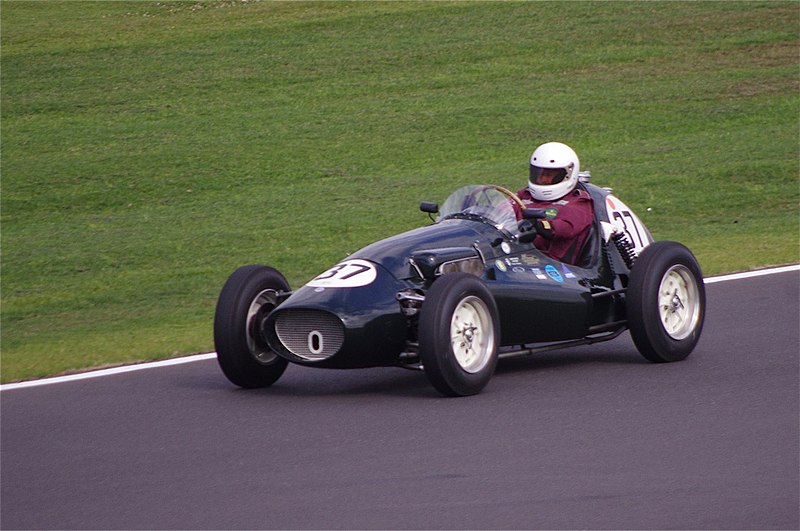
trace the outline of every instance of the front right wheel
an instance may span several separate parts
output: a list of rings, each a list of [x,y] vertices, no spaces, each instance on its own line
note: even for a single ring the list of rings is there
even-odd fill
[[[652,244],[644,249],[631,270],[626,298],[628,323],[632,338],[637,348],[646,359],[655,362],[669,362],[683,360],[693,351],[700,337],[704,322],[706,301],[702,272],[693,254],[684,246],[676,242],[660,241]]]

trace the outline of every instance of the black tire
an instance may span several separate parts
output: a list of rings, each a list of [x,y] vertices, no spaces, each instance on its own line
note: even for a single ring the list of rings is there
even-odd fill
[[[702,273],[699,265],[690,250],[676,242],[658,241],[645,248],[634,264],[630,275],[626,298],[628,323],[632,338],[639,352],[647,359],[653,362],[671,362],[685,359],[694,349],[700,337],[704,322],[706,300]]]
[[[496,367],[500,332],[497,306],[491,293],[481,280],[467,273],[447,274],[436,280],[426,294],[419,318],[419,353],[426,376],[437,390],[447,396],[466,396],[479,393],[488,383]],[[457,334],[461,340],[454,339]]]
[[[250,265],[238,269],[229,278],[222,290],[217,303],[214,324],[214,339],[218,362],[225,376],[233,383],[244,388],[257,388],[269,386],[278,380],[287,367],[288,362],[273,352],[262,338],[259,330],[261,321],[279,302],[276,296],[278,292],[287,292],[291,289],[281,273],[270,267],[258,265]]]

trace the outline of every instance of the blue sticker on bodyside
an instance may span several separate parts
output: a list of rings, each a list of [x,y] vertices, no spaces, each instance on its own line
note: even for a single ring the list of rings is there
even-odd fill
[[[557,282],[562,283],[564,280],[560,272],[552,265],[548,265],[545,267],[545,271],[550,278]]]

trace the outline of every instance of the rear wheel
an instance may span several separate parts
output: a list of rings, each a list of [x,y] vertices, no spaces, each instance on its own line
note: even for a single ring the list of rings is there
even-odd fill
[[[629,328],[635,345],[644,357],[653,362],[669,362],[683,360],[693,351],[700,337],[705,318],[705,293],[702,273],[696,259],[686,247],[676,242],[661,241],[653,243],[643,250],[632,268],[626,297]]]
[[[496,367],[500,332],[497,307],[493,298],[487,287],[475,276],[464,273],[446,274],[438,279],[427,293],[419,318],[419,353],[425,373],[432,385],[443,394],[449,396],[465,396],[478,393],[487,385]]]
[[[281,273],[267,266],[252,265],[240,268],[231,275],[222,290],[217,303],[214,325],[214,338],[218,362],[224,374],[232,383],[245,388],[256,388],[269,386],[279,379],[289,363],[271,350],[262,337],[260,330],[262,321],[279,303],[278,293],[290,291],[289,285]]]

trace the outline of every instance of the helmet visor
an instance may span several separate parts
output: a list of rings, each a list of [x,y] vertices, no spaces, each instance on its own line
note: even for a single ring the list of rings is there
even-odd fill
[[[535,185],[553,185],[562,182],[567,176],[567,168],[543,168],[532,165],[530,167],[530,182]]]

